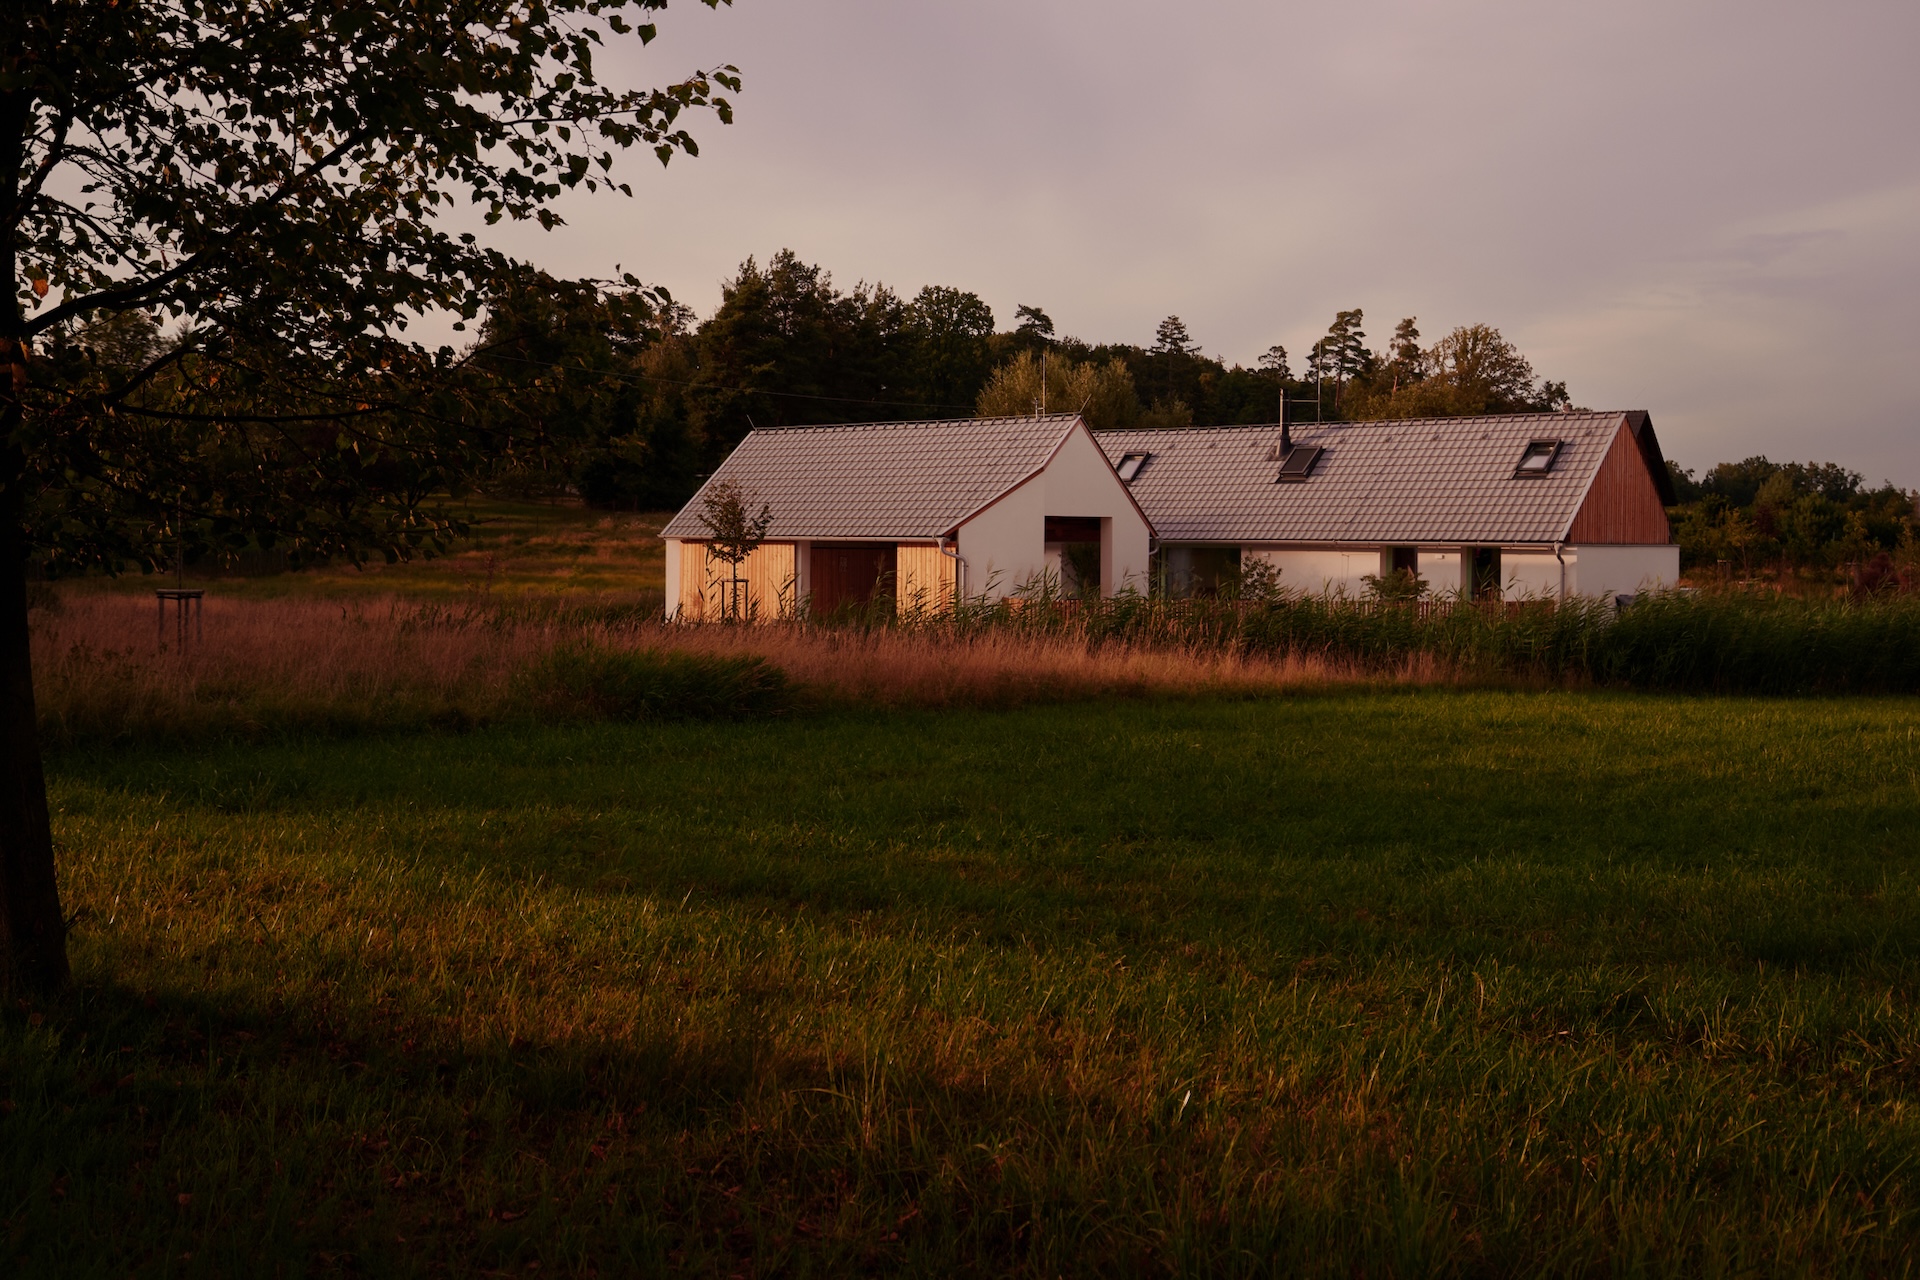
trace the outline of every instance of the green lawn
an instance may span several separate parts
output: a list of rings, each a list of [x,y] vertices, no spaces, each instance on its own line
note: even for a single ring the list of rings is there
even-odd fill
[[[1920,1014],[1920,701],[1766,701],[1425,691],[1234,702],[1107,702],[1003,713],[821,715],[768,723],[573,728],[64,756],[51,765],[79,985],[67,1004],[0,1023],[0,1226],[19,1275],[527,1274],[953,1272],[1900,1274],[1920,1267]]]

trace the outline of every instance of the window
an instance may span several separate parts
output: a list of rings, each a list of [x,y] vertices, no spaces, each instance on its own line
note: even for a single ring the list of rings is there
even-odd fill
[[[1151,455],[1145,453],[1128,453],[1123,456],[1116,469],[1119,477],[1123,482],[1130,483],[1134,480]]]
[[[1563,443],[1556,440],[1537,440],[1529,443],[1518,463],[1514,473],[1516,477],[1530,477],[1543,476],[1549,472]]]
[[[1303,482],[1308,478],[1317,462],[1325,450],[1320,446],[1294,445],[1284,458],[1276,482]]]
[[[1390,572],[1397,573],[1403,572],[1417,576],[1419,571],[1419,562],[1418,549],[1414,547],[1392,547],[1390,553]]]

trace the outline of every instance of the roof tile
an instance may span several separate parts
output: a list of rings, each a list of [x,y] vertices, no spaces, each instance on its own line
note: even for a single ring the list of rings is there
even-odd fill
[[[1617,412],[1537,414],[1292,426],[1293,443],[1323,446],[1326,451],[1305,483],[1277,484],[1278,425],[1099,432],[1095,436],[1111,460],[1142,451],[1151,455],[1130,487],[1162,541],[1342,543],[1551,543],[1564,536],[1626,414]],[[1516,479],[1513,471],[1530,440],[1564,441],[1552,470],[1544,476]]]
[[[699,516],[701,500],[715,483],[734,482],[756,507],[767,503],[772,521],[769,538],[867,539],[937,538],[1040,469],[1079,419],[1075,414],[1060,415],[858,424],[761,430],[750,433],[694,497],[665,527],[662,537],[699,539],[709,535]]]

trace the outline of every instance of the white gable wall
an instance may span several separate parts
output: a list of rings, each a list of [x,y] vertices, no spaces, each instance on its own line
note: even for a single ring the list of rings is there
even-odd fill
[[[1147,590],[1150,529],[1086,428],[1077,424],[1041,473],[1013,490],[960,526],[957,550],[965,564],[964,592],[970,597],[1002,598],[1048,569],[1044,540],[1046,516],[1103,519],[1101,590],[1109,595],[1129,584],[1143,592]]]

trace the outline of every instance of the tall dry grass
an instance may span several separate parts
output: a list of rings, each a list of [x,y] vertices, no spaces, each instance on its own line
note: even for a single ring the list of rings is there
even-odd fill
[[[1452,678],[1431,655],[1416,654],[1383,670],[1323,655],[1249,655],[1226,649],[1088,642],[1080,636],[988,631],[960,635],[908,629],[841,629],[782,626],[667,628],[660,642],[695,652],[761,657],[783,668],[804,690],[831,702],[888,707],[1008,706],[1063,699],[1111,696],[1224,694],[1256,695],[1338,683],[1429,683]]]
[[[43,730],[52,743],[284,731],[355,732],[478,724],[507,718],[592,713],[578,686],[622,659],[671,662],[726,684],[757,662],[783,673],[793,700],[811,704],[904,707],[994,706],[1102,696],[1257,694],[1346,682],[1433,682],[1452,678],[1440,659],[1421,653],[1384,666],[1313,655],[1250,656],[1215,648],[1087,642],[1083,637],[996,631],[956,634],[900,629],[833,629],[799,625],[686,627],[666,625],[636,609],[536,603],[445,605],[389,598],[366,601],[207,599],[202,636],[177,645],[172,620],[158,628],[153,601],[121,594],[68,592],[34,615],[36,690]],[[634,679],[631,661],[618,674]]]

